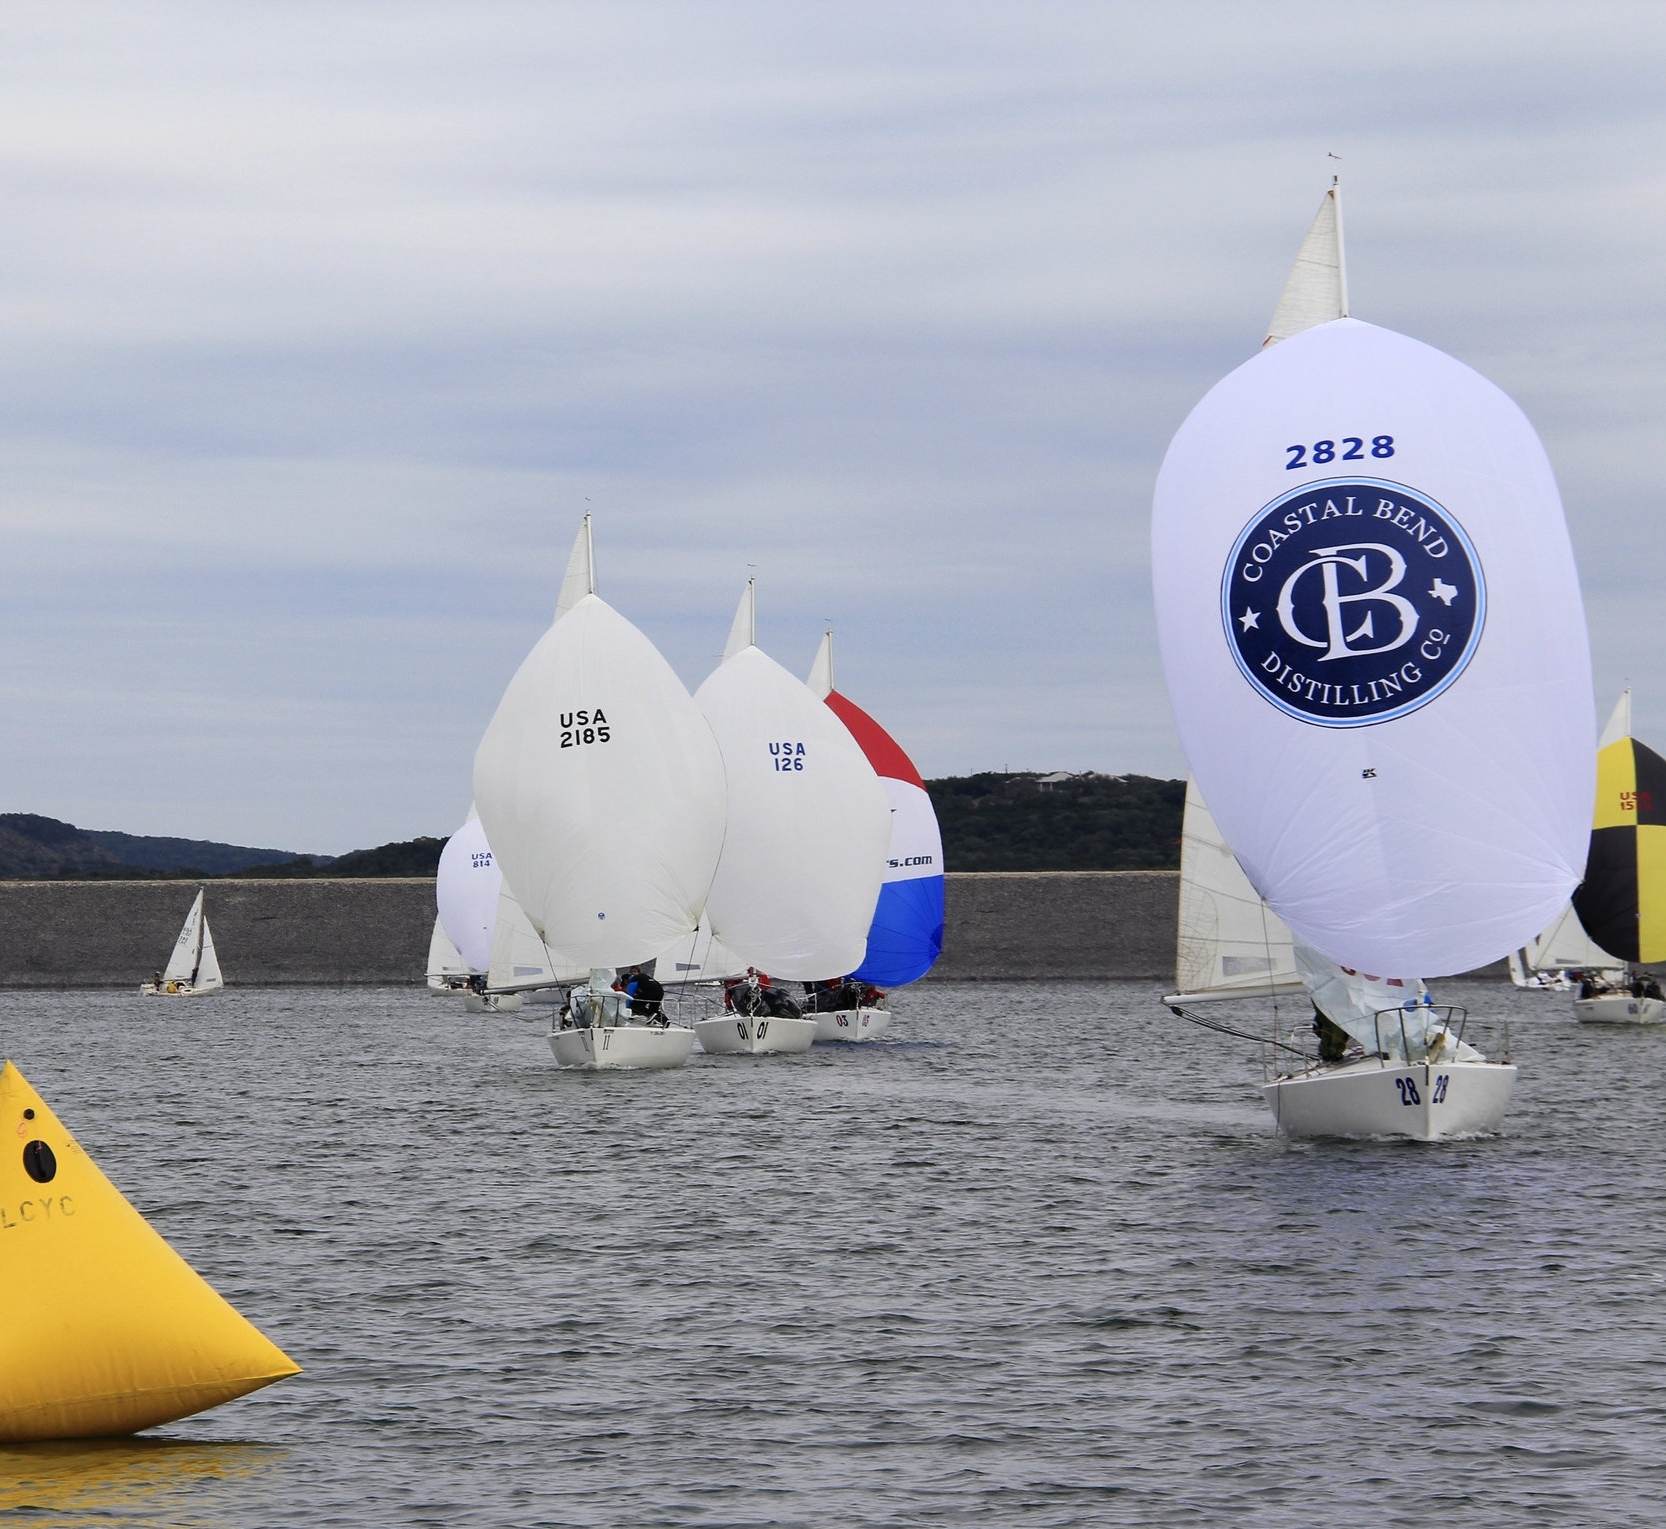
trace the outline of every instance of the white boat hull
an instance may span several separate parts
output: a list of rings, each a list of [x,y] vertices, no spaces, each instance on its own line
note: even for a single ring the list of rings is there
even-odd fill
[[[519,993],[479,993],[467,990],[464,995],[465,1009],[472,1013],[511,1013],[521,1011],[524,997]]]
[[[1423,1140],[1496,1131],[1507,1108],[1516,1075],[1514,1065],[1475,1061],[1411,1065],[1366,1060],[1337,1066],[1321,1067],[1262,1086],[1280,1132],[1291,1137],[1359,1136],[1402,1136]]]
[[[694,1032],[703,1052],[714,1055],[760,1055],[807,1052],[819,1033],[816,1019],[726,1014],[694,1023]]]
[[[823,1042],[858,1043],[876,1040],[885,1032],[891,1017],[889,1011],[881,1009],[862,1008],[854,1010],[841,1010],[818,1014],[816,1018],[815,1040]]]
[[[1636,998],[1627,993],[1610,993],[1587,999],[1576,999],[1573,1006],[1576,1018],[1583,1023],[1646,1025],[1666,1022],[1666,1001],[1654,998]]]
[[[638,1069],[661,1070],[678,1068],[686,1065],[695,1040],[695,1031],[674,1025],[668,1028],[622,1025],[549,1031],[549,1042],[555,1058],[561,1067],[590,1070]]]
[[[139,991],[142,996],[168,996],[183,997],[206,996],[223,990],[223,984],[200,988],[192,986],[189,982],[177,982],[158,984],[151,981],[141,985]]]

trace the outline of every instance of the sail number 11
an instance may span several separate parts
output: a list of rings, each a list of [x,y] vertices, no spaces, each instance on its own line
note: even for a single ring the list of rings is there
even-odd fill
[[[1364,460],[1366,455],[1365,439],[1361,437],[1345,437],[1339,442],[1332,440],[1320,440],[1308,445],[1292,445],[1284,448],[1291,458],[1286,464],[1286,470],[1294,470],[1314,465],[1326,465],[1336,461],[1353,461]],[[1378,435],[1370,438],[1369,456],[1381,459],[1389,458],[1395,455],[1394,437],[1390,435]]]

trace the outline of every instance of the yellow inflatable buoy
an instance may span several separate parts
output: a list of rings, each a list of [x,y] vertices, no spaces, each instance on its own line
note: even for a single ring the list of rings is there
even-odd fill
[[[25,1441],[125,1434],[187,1416],[299,1372],[299,1368],[201,1279],[113,1186],[8,1060],[0,1072],[0,1288],[5,1292],[5,1320],[0,1326],[0,1441]]]

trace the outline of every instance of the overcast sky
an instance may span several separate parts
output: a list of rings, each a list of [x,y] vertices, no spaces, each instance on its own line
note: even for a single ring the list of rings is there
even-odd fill
[[[1666,748],[1661,492],[1666,476],[1666,8],[1657,4],[1249,4],[764,0],[760,3],[99,4],[11,2],[0,13],[0,513],[4,806],[94,826],[331,852],[453,828],[468,807],[472,751],[511,673],[546,625],[579,515],[593,508],[601,593],[656,641],[692,689],[717,660],[749,565],[757,565],[760,645],[801,673],[831,620],[841,688],[894,732],[927,775],[1022,767],[1183,774],[1154,647],[1147,566],[1150,487],[1170,434],[1207,387],[1255,350],[1337,153],[1342,155],[1353,312],[1452,352],[1514,394],[1542,432],[1564,491],[1590,614],[1600,712],[1629,678],[1641,736]]]

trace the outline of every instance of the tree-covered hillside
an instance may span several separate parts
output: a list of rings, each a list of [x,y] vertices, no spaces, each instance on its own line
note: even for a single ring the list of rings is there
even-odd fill
[[[942,830],[947,871],[1105,870],[1174,868],[1178,866],[1185,781],[1091,774],[1058,775],[988,773],[926,781]]]

